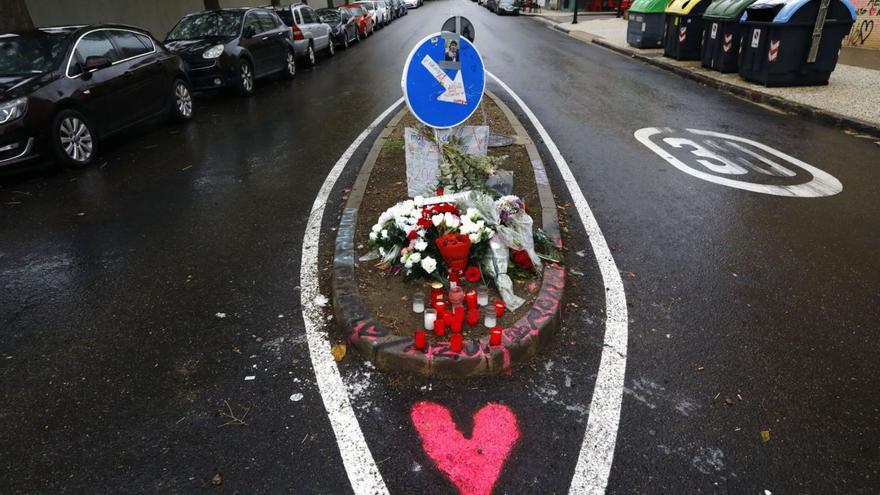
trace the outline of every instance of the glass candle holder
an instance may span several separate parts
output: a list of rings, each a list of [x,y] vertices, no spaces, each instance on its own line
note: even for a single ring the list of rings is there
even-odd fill
[[[415,292],[412,297],[412,306],[413,312],[418,313],[422,313],[425,309],[425,295],[421,292]]]
[[[429,308],[424,310],[424,328],[427,330],[433,330],[435,321],[437,316],[436,310]]]
[[[480,307],[488,305],[489,299],[489,291],[487,287],[482,285],[477,288],[477,301]]]
[[[484,320],[484,323],[487,328],[491,328],[495,327],[497,322],[497,318],[495,314],[491,312],[486,312]]]

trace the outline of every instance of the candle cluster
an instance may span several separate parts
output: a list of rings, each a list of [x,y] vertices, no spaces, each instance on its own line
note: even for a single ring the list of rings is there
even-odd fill
[[[461,352],[463,345],[463,326],[465,322],[472,327],[479,326],[481,318],[481,307],[489,306],[489,290],[484,286],[465,291],[456,281],[451,281],[449,292],[445,291],[442,282],[432,282],[427,305],[423,292],[414,292],[412,308],[414,312],[424,314],[423,328],[415,331],[413,339],[414,348],[423,352],[427,351],[427,331],[433,332],[434,336],[442,338],[449,332],[450,351]],[[502,345],[502,330],[496,321],[501,318],[506,308],[503,301],[498,300],[491,307],[484,309],[483,324],[490,329],[490,346]]]

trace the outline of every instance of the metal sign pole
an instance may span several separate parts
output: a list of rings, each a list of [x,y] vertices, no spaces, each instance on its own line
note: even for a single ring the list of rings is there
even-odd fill
[[[820,45],[823,31],[828,9],[830,4],[830,0],[821,0],[821,2],[812,34],[812,40],[806,63],[815,63]]]

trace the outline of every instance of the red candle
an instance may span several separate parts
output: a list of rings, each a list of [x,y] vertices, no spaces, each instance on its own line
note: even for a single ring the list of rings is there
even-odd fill
[[[451,328],[456,319],[454,315],[451,311],[444,311],[442,319],[443,319],[445,325]]]
[[[459,335],[462,331],[463,324],[463,320],[459,320],[458,318],[454,318],[452,322],[451,329],[452,333],[459,333]]]
[[[438,300],[443,300],[445,296],[443,283],[438,282],[431,283],[430,300],[432,304]]]
[[[467,316],[467,320],[468,324],[472,326],[476,326],[479,322],[480,318],[480,314],[479,310],[474,308],[469,311]]]
[[[496,301],[494,306],[496,315],[499,319],[503,314],[505,309],[505,305],[503,301]]]
[[[477,298],[477,292],[474,290],[470,290],[466,292],[465,297],[466,304],[469,310],[476,310],[478,301]]]
[[[434,324],[434,335],[440,337],[444,336],[446,332],[446,328],[447,324],[443,318],[436,318]]]
[[[461,333],[456,333],[451,336],[450,343],[450,348],[452,352],[461,352],[462,348],[463,341],[463,337]]]
[[[415,331],[414,338],[414,347],[418,350],[424,351],[426,348],[426,334],[425,330],[420,329]]]
[[[446,307],[446,305],[444,301],[440,300],[434,300],[433,305],[434,309],[437,311],[438,315],[445,311]]]
[[[455,308],[454,309],[454,318],[460,322],[463,322],[465,318],[465,309],[463,306],[459,306]]]
[[[489,342],[490,346],[496,346],[501,345],[502,339],[502,330],[500,326],[496,326],[491,329],[490,334],[490,340]]]

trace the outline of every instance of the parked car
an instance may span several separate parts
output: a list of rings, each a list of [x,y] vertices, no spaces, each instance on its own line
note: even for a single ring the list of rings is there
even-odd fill
[[[393,19],[392,14],[392,10],[388,2],[384,0],[375,0],[378,9],[384,20],[384,24],[387,25],[391,23]]]
[[[53,156],[58,163],[69,166],[84,166],[92,162],[97,154],[99,141],[134,125],[161,116],[170,116],[180,120],[190,120],[193,114],[193,101],[183,60],[167,50],[146,31],[130,26],[107,24],[103,25],[43,28],[0,34],[0,167],[28,162],[40,156]]]
[[[383,19],[381,15],[376,2],[369,0],[365,0],[356,2],[355,1],[355,5],[361,6],[370,16],[373,22],[374,29],[380,29],[384,26]]]
[[[422,4],[422,0],[404,0],[404,4],[406,5],[407,9],[414,9],[420,7]]]
[[[165,46],[185,61],[189,77],[195,90],[222,88],[232,88],[242,95],[252,95],[257,78],[277,73],[284,73],[288,78],[296,74],[296,65],[293,40],[290,31],[274,13],[262,8],[234,8],[201,12],[187,15],[180,19],[165,39]]]
[[[363,5],[355,4],[348,4],[343,6],[340,8],[348,10],[351,15],[354,16],[357,22],[361,39],[364,39],[368,36],[374,33],[375,26],[372,17]]]
[[[323,8],[316,11],[319,17],[320,21],[331,27],[331,39],[334,44],[343,46],[346,50],[353,41],[360,41],[360,32],[358,28],[356,19],[345,9],[341,9]]]
[[[296,56],[303,59],[311,66],[316,65],[316,53],[325,52],[330,56],[335,55],[335,48],[330,35],[330,26],[322,23],[314,9],[305,4],[295,3],[276,9],[276,12],[285,24],[290,27],[293,34]]]
[[[392,14],[392,18],[396,19],[406,15],[406,7],[402,0],[387,0],[386,3],[387,3]]]
[[[496,4],[494,10],[496,14],[501,15],[519,15],[520,10],[519,3],[515,0],[493,0]]]

